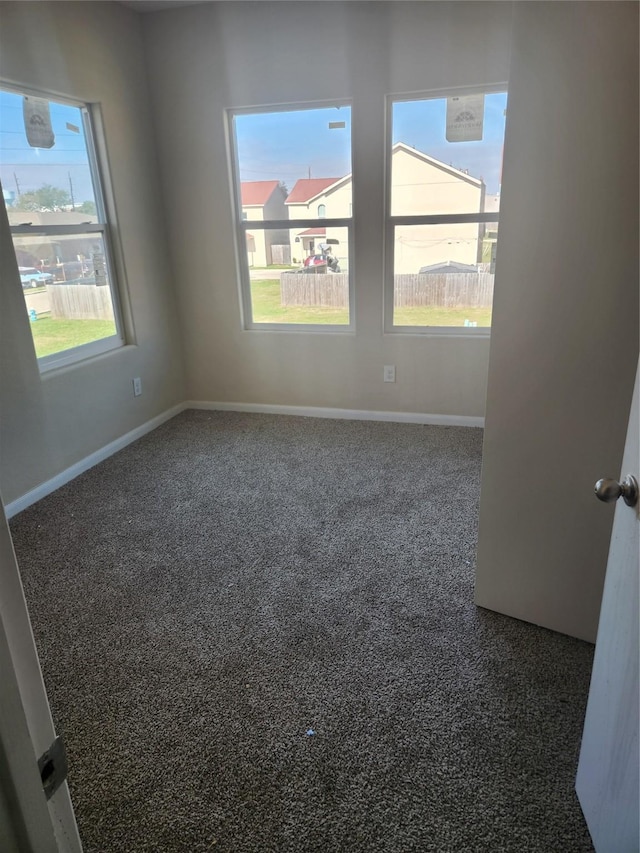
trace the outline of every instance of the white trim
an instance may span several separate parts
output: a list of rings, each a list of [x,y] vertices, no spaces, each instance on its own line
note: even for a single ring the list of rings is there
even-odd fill
[[[383,411],[358,410],[304,406],[276,405],[267,404],[199,401],[186,401],[169,409],[94,452],[5,506],[6,515],[8,519],[45,497],[83,473],[187,409],[219,411],[229,411],[337,419],[470,427],[484,427],[484,417]]]
[[[335,419],[375,421],[449,426],[484,427],[484,417],[456,415],[447,415],[407,412],[356,410],[348,409],[249,403],[196,401],[186,401],[183,409],[194,409],[220,411],[229,411],[272,414]]]
[[[70,466],[56,475],[5,506],[5,511],[7,518],[11,518],[18,513],[43,498],[125,447],[158,427],[187,408],[186,404],[178,404],[132,430]]]
[[[38,358],[38,366],[42,376],[56,369],[70,366],[124,347],[125,343],[123,336],[117,331],[115,334],[67,349]]]

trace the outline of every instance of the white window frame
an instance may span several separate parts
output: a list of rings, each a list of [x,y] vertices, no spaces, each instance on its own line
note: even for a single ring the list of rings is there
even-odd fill
[[[45,356],[37,358],[40,373],[45,373],[57,368],[71,365],[125,346],[125,337],[120,298],[115,271],[113,244],[111,237],[111,223],[113,217],[108,215],[105,203],[105,190],[110,193],[110,183],[105,165],[98,155],[98,144],[104,150],[104,140],[98,137],[95,126],[100,124],[97,105],[65,96],[26,87],[0,80],[0,90],[15,94],[36,97],[78,108],[81,113],[96,207],[97,223],[73,225],[32,225],[26,224],[9,226],[11,235],[56,236],[75,234],[100,234],[104,247],[108,284],[111,294],[116,334]]]
[[[508,92],[507,83],[480,86],[391,94],[386,96],[386,122],[385,173],[384,278],[384,334],[406,334],[474,338],[490,338],[492,327],[424,326],[393,325],[394,303],[394,261],[395,229],[397,225],[425,225],[499,222],[499,211],[465,214],[403,215],[391,216],[393,130],[393,104],[404,101],[433,100],[457,96],[476,94],[490,94]]]
[[[351,334],[355,332],[355,304],[353,234],[354,214],[347,218],[320,218],[250,221],[242,219],[241,186],[234,116],[245,115],[310,110],[341,106],[347,106],[353,111],[352,100],[339,99],[331,101],[301,102],[227,109],[226,113],[230,174],[233,201],[236,243],[236,262],[239,275],[240,302],[243,328],[249,331],[303,332],[312,334],[327,333]],[[323,227],[346,228],[349,263],[348,278],[348,288],[349,324],[331,324],[255,323],[253,317],[246,233],[258,230],[284,230],[317,228],[320,221]],[[353,136],[351,133],[350,144],[352,187],[353,183]]]

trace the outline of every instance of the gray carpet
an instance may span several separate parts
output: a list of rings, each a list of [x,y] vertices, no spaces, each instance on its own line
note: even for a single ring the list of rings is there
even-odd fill
[[[188,411],[14,518],[11,526],[56,724],[67,740],[72,794],[86,853],[205,853],[317,853],[491,851],[580,853],[593,850],[573,788],[592,657],[590,645],[474,607],[472,603],[482,431],[470,429]]]

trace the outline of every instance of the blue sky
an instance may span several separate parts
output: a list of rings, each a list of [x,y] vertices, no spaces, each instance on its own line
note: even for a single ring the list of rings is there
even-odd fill
[[[51,184],[70,192],[69,175],[73,187],[74,201],[79,204],[88,200],[94,200],[94,196],[82,123],[82,115],[79,108],[51,102],[50,109],[53,130],[55,135],[55,145],[50,149],[31,148],[27,141],[24,126],[22,103],[22,95],[3,91],[0,94],[0,178],[4,191],[16,192],[16,177],[22,193],[37,189],[44,184]],[[68,124],[79,131],[69,129]]]
[[[237,115],[235,121],[241,176],[241,180],[281,180],[290,190],[298,177],[338,177],[351,173],[351,107],[335,107]],[[24,129],[21,95],[0,91],[0,179],[5,190],[16,192],[16,176],[21,192],[27,192],[49,183],[69,191],[70,176],[76,203],[94,199],[80,109],[51,102],[51,118],[56,139],[53,149],[34,149],[28,145]],[[484,180],[490,193],[498,193],[505,119],[506,94],[492,94],[485,97],[484,135],[481,142],[448,143],[445,138],[446,100],[442,98],[416,101],[397,101],[393,107],[393,142],[400,141]],[[329,128],[329,122],[344,122],[344,128]],[[76,133],[69,125],[79,129]]]
[[[446,99],[442,98],[418,101],[398,101],[393,106],[393,143],[400,141],[463,171],[467,169],[470,175],[484,180],[488,193],[499,193],[507,98],[506,93],[485,94],[485,110],[482,142],[447,142],[445,137],[446,125]]]
[[[306,109],[297,111],[243,114],[236,115],[235,123],[241,181],[281,179],[290,190],[297,179],[310,177],[339,177],[351,172],[350,132],[351,128],[351,108],[338,108]],[[446,98],[415,101],[399,101],[394,104],[392,121],[393,143],[400,141],[485,181],[489,193],[499,192],[505,122],[506,94],[486,94],[483,139],[479,142],[447,142],[445,138],[446,120]],[[329,129],[329,122],[345,121],[345,129]]]
[[[241,114],[236,116],[235,124],[241,180],[281,180],[290,190],[298,178],[341,177],[351,172],[351,108],[347,106],[338,107],[254,114]],[[345,128],[328,128],[330,123],[345,122]]]

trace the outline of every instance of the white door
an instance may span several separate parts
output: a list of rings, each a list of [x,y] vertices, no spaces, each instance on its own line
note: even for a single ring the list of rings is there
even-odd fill
[[[621,497],[616,507],[599,624],[593,670],[576,783],[576,789],[597,853],[637,853],[640,849],[639,808],[639,645],[640,501],[633,507],[627,506]],[[640,449],[639,414],[640,403],[637,373],[621,476],[633,475],[639,481],[639,457]]]
[[[76,825],[67,783],[63,783],[47,802],[43,789],[37,762],[54,741],[55,733],[38,659],[4,507],[0,501],[0,797],[0,849],[5,853],[27,850],[37,853],[81,853],[82,849]]]

